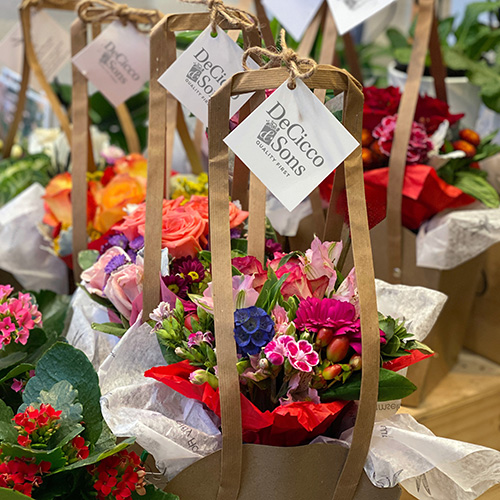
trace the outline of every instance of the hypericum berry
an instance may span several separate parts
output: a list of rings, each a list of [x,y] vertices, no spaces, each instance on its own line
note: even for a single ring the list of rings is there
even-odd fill
[[[329,343],[326,351],[327,359],[332,362],[335,363],[339,362],[345,358],[348,352],[349,346],[349,340],[347,336],[338,336]]]
[[[327,327],[323,327],[318,331],[315,342],[318,347],[325,347],[333,340],[334,334],[334,330],[331,328]]]
[[[334,364],[329,366],[322,371],[322,375],[325,380],[329,381],[334,379],[338,376],[339,376],[342,371],[342,367],[338,364]]]
[[[469,168],[476,169],[480,169],[480,165],[479,162],[472,162],[469,166]]]
[[[374,140],[374,139],[370,130],[366,129],[362,129],[362,147],[367,149],[370,145]]]
[[[350,360],[349,363],[349,364],[353,371],[357,371],[361,369],[362,365],[362,360],[360,355],[353,355]]]
[[[479,135],[474,131],[470,129],[464,129],[459,132],[459,138],[477,147],[480,143],[481,140]]]
[[[475,156],[477,151],[475,146],[472,144],[466,141],[463,140],[453,141],[453,147],[455,150],[459,150],[465,152],[467,158],[471,158]]]

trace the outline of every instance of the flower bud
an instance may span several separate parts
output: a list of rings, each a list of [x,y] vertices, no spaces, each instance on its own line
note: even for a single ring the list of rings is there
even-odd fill
[[[218,380],[216,376],[205,370],[200,369],[191,373],[189,377],[190,382],[196,385],[201,385],[205,383],[209,383],[209,384],[213,389],[217,389],[218,385]]]
[[[269,369],[270,368],[270,364],[268,360],[264,358],[261,358],[259,361],[259,367],[260,369],[265,371]]]

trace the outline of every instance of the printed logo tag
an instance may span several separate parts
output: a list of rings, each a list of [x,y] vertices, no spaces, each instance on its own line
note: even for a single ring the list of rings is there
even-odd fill
[[[223,30],[217,27],[217,37],[212,37],[210,25],[200,35],[169,68],[157,81],[165,88],[206,126],[208,125],[208,103],[211,96],[229,78],[235,73],[243,71],[241,60],[244,52]],[[245,94],[231,98],[231,117],[249,100],[252,94]],[[248,58],[248,65],[254,70],[260,67],[252,60]]]
[[[335,21],[339,34],[342,35],[351,30],[396,0],[327,0]]]
[[[147,34],[140,32],[130,24],[123,26],[120,21],[115,21],[85,48],[73,57],[72,61],[86,78],[116,107],[141,90],[144,84],[149,78],[149,38]]]
[[[285,82],[244,121],[223,140],[290,212],[295,208],[337,167],[360,145],[345,128],[325,107],[301,80],[297,80],[297,87],[292,91]]]
[[[48,82],[51,82],[61,69],[69,60],[71,55],[70,48],[70,36],[68,32],[46,12],[42,10],[34,12],[32,16],[31,29],[31,33],[34,50]],[[18,22],[0,42],[0,64],[20,74],[22,73],[23,59],[23,37],[20,23]],[[32,78],[31,83],[34,88],[41,89],[36,78]]]
[[[312,21],[324,0],[264,0],[263,4],[269,11],[280,23],[291,36],[296,40],[301,40],[307,28]]]

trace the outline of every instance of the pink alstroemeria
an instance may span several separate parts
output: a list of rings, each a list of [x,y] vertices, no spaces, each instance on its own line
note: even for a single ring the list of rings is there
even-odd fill
[[[189,335],[188,340],[188,347],[191,348],[195,346],[199,346],[203,343],[206,343],[213,347],[214,341],[214,335],[210,332],[204,332],[198,331]]]
[[[281,305],[276,305],[272,311],[271,316],[275,324],[275,331],[277,335],[284,335],[287,331],[292,322],[289,319],[286,311]]]
[[[354,306],[356,310],[357,316],[359,316],[359,300],[356,275],[354,267],[348,275],[340,285],[336,291],[330,297],[338,300],[348,302]]]
[[[311,244],[311,248],[305,252],[305,257],[300,259],[304,265],[304,270],[306,275],[309,280],[315,280],[326,276],[329,280],[326,292],[328,294],[333,291],[337,278],[337,273],[335,267],[341,255],[343,246],[341,242],[323,242],[316,236]]]
[[[319,363],[319,355],[313,348],[312,344],[305,340],[301,340],[297,342],[293,341],[287,344],[288,354],[288,358],[292,366],[296,369],[303,372],[311,372],[313,367]]]
[[[292,374],[292,376],[289,381],[287,394],[285,398],[280,398],[280,404],[285,405],[291,403],[303,401],[309,401],[319,405],[321,402],[320,398],[316,389],[311,388],[310,385],[312,374],[301,372]]]
[[[268,343],[264,350],[266,356],[269,361],[274,365],[279,366],[283,365],[286,357],[288,357],[288,344],[295,341],[293,337],[288,335],[282,335]]]

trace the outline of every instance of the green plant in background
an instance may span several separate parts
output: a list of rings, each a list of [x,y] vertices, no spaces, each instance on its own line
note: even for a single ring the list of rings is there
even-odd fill
[[[448,18],[439,22],[439,34],[444,60],[451,76],[460,75],[466,75],[471,82],[479,87],[481,97],[485,105],[496,112],[500,112],[500,28],[491,26],[495,23],[500,22],[500,0],[470,3],[467,7],[462,21],[457,26],[455,18]],[[410,42],[414,35],[414,23],[408,37],[395,28],[388,29],[387,34],[392,54],[400,66],[406,66],[410,60],[412,47]],[[491,25],[485,24],[479,20],[481,15],[488,15],[492,21]],[[425,65],[430,66],[429,56]]]

